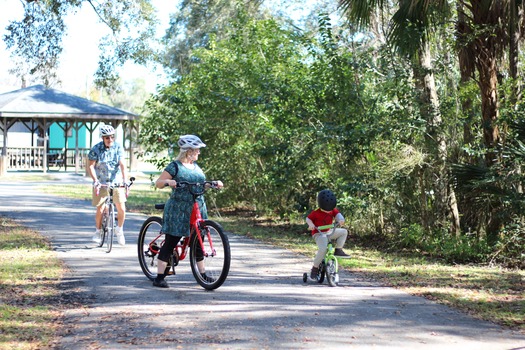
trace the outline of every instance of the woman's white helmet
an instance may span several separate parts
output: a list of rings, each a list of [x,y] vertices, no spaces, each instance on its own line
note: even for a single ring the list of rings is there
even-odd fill
[[[102,125],[99,130],[100,132],[100,137],[108,136],[116,134],[115,133],[115,129],[110,125]]]
[[[206,146],[201,140],[200,138],[194,135],[184,135],[179,138],[179,139],[177,143],[180,148],[184,150],[191,149],[201,148]]]

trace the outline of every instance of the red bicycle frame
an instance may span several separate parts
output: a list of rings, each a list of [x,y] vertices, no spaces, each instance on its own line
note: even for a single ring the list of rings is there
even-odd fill
[[[198,202],[195,201],[193,205],[192,212],[190,218],[190,226],[194,229],[192,229],[189,237],[183,237],[180,242],[176,245],[175,250],[175,254],[179,260],[184,260],[187,254],[188,248],[190,244],[192,235],[196,234],[202,251],[203,255],[207,257],[209,253],[205,251],[203,242],[201,234],[197,234],[197,232],[201,232],[199,225],[204,222],[199,207]],[[164,241],[161,242],[160,246],[154,246],[156,242],[164,233],[160,233],[149,245],[149,250],[155,254],[159,254],[160,248],[164,243]],[[215,249],[213,248],[213,244],[211,236],[207,234],[212,256],[216,255],[215,254]]]

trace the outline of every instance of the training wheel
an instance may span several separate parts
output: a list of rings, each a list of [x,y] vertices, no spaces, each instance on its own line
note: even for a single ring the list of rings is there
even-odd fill
[[[305,273],[303,275],[303,282],[306,283],[308,279],[308,275],[309,274]]]

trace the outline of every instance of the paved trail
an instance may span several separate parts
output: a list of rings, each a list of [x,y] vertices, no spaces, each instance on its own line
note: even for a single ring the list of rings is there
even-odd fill
[[[301,275],[310,268],[311,259],[235,235],[229,235],[233,259],[229,277],[222,287],[210,293],[197,285],[186,262],[178,267],[177,276],[168,280],[171,289],[156,289],[143,275],[137,262],[136,237],[145,216],[128,213],[125,229],[128,244],[124,248],[116,245],[110,255],[90,242],[93,231],[93,209],[87,201],[62,199],[37,192],[32,185],[3,182],[0,178],[0,214],[14,218],[50,237],[58,256],[65,261],[71,273],[64,281],[64,287],[71,300],[85,304],[67,311],[65,324],[67,329],[59,345],[59,349],[227,349],[459,349],[525,349],[525,335],[505,330],[491,323],[480,321],[442,305],[389,288],[361,280],[348,273],[341,274],[341,286],[336,288],[314,284],[304,285]],[[69,175],[68,180],[87,187],[86,178]]]

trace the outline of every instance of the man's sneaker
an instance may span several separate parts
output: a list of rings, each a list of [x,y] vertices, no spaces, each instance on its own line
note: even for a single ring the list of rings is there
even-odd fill
[[[319,268],[317,267],[312,267],[310,275],[311,280],[312,279],[317,279],[318,271],[319,273]]]
[[[116,233],[118,244],[124,246],[126,244],[123,230],[121,229],[117,229],[117,233]]]
[[[163,288],[169,288],[169,286],[165,279],[160,280],[154,279],[153,282],[153,286]]]
[[[343,258],[350,258],[351,256],[347,254],[340,248],[336,248],[334,252],[334,254],[336,257]]]
[[[102,243],[101,242],[100,231],[96,231],[93,237],[92,236],[92,241],[98,244]]]

